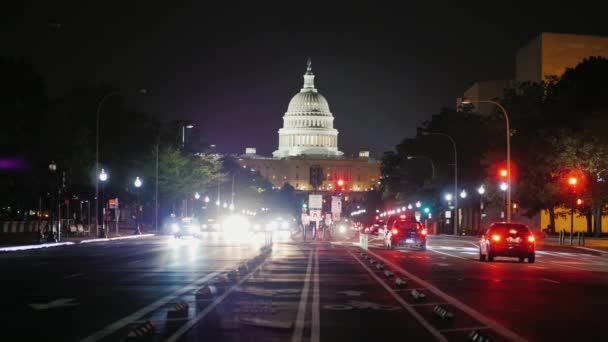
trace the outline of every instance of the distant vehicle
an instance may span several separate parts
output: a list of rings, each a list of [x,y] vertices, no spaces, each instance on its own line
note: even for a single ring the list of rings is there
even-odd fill
[[[524,262],[525,258],[530,263],[534,263],[535,259],[535,243],[536,239],[533,233],[526,225],[522,224],[501,222],[490,224],[490,227],[481,233],[479,245],[479,257],[480,261],[493,261],[495,257],[514,257],[519,259],[519,262]]]
[[[200,226],[198,222],[195,218],[191,217],[184,217],[184,218],[172,220],[169,224],[170,231],[176,238],[180,238],[186,236],[190,236],[197,237],[201,234]]]
[[[397,215],[399,216],[392,217],[387,220],[387,225],[384,234],[384,247],[387,249],[393,249],[402,246],[414,246],[419,248],[422,250],[426,250],[427,246],[427,231],[420,222],[416,221],[414,217],[406,215]]]
[[[371,224],[371,225],[364,229],[364,232],[367,234],[376,235],[380,235],[384,233],[385,226],[386,222],[383,220],[379,218],[381,217],[376,216]]]

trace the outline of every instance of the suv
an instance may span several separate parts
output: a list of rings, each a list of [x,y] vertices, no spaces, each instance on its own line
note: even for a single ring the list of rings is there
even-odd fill
[[[422,250],[426,250],[427,246],[427,230],[417,221],[412,217],[401,215],[395,218],[390,218],[387,223],[386,230],[384,236],[384,245],[386,249],[392,249],[396,247],[407,245],[413,245],[418,247]]]
[[[479,257],[480,261],[493,261],[495,257],[499,256],[519,258],[519,262],[523,262],[527,258],[528,263],[534,263],[535,259],[535,239],[534,235],[526,225],[513,223],[499,222],[493,224],[481,234],[479,246]]]

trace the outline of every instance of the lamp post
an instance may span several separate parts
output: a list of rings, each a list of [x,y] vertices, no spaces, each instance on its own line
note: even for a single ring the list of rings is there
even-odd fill
[[[457,173],[458,169],[457,164],[457,149],[455,141],[450,135],[444,133],[432,132],[422,132],[422,135],[426,136],[430,135],[434,135],[443,136],[449,139],[452,144],[453,148],[454,156],[454,194],[455,210],[455,214],[454,235],[458,235],[459,221],[458,216],[458,198],[457,194],[458,184],[458,178]]]
[[[484,195],[486,190],[485,189],[484,185],[482,184],[477,190],[477,191],[480,196],[480,215],[478,231],[479,230],[481,229],[481,227],[483,216],[483,212],[484,208],[483,201],[483,195]]]
[[[136,187],[137,198],[136,219],[136,227],[135,234],[141,234],[140,223],[141,225],[141,213],[142,209],[140,203],[140,187],[142,186],[142,182],[140,178],[138,177],[137,176],[134,182],[134,186]]]
[[[190,123],[187,123],[182,125],[182,149],[186,148],[185,147],[185,131],[186,129],[190,129],[194,127],[194,125]]]
[[[576,202],[576,188],[578,183],[578,179],[573,176],[568,179],[568,183],[572,190],[572,197],[571,218],[571,233],[570,235],[572,238],[573,234],[574,217],[574,213]]]
[[[499,186],[500,190],[504,192],[502,193],[508,193],[509,187],[508,183],[504,182],[502,182]],[[501,211],[501,218],[505,217],[504,216],[504,211]],[[511,211],[510,210],[509,206],[507,204],[507,212]],[[503,207],[504,205],[504,194],[503,196]]]
[[[425,159],[429,161],[431,166],[432,171],[432,175],[431,179],[432,181],[435,177],[435,166],[433,161],[431,158],[424,156],[407,156],[408,161],[409,160],[414,159]]]
[[[102,237],[106,237],[105,226],[105,202],[104,193],[105,183],[108,179],[108,175],[103,168],[102,168],[97,178],[101,182],[102,194],[102,201],[103,205],[102,212],[102,223],[101,230],[99,230],[99,226],[100,225],[96,224],[96,235],[101,238]],[[97,214],[96,216],[96,221],[98,221]],[[96,205],[98,205],[97,199],[96,201]],[[97,209],[99,209],[98,206]]]
[[[52,237],[54,232],[53,225],[56,215],[54,215],[54,209],[53,211],[54,204],[52,198],[53,200],[54,195],[55,173],[57,169],[57,164],[53,161],[52,160],[48,166],[51,176],[52,182],[50,194],[51,193],[50,209],[51,207],[50,213],[51,217],[50,222],[51,222],[50,227],[49,237]],[[56,237],[53,237],[53,241],[57,241]],[[59,199],[56,200],[59,201]]]
[[[100,175],[99,172],[99,129],[100,115],[103,104],[105,103],[107,99],[115,95],[119,95],[119,91],[111,91],[102,98],[98,104],[96,112],[96,149],[95,172],[96,175]],[[99,199],[98,201],[99,193],[99,180],[96,176],[95,189],[95,204],[96,212],[95,210],[96,222],[96,232],[100,233],[99,232],[99,217],[98,219],[99,211]],[[103,226],[102,228],[102,234],[103,232]]]
[[[510,121],[509,116],[507,111],[499,102],[491,100],[472,99],[464,98],[461,101],[462,104],[480,103],[488,103],[496,105],[502,112],[504,116],[506,125],[506,132],[507,154],[507,186],[508,184],[507,193],[507,222],[511,222],[512,215],[511,196],[511,158],[510,125]]]

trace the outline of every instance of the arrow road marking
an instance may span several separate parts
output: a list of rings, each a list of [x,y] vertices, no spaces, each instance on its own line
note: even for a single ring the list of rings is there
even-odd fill
[[[79,303],[74,303],[75,298],[61,298],[49,302],[44,304],[29,304],[29,306],[36,310],[44,310],[62,307],[75,306],[79,305]]]

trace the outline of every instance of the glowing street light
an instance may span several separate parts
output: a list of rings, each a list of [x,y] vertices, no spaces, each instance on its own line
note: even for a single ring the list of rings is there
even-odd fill
[[[209,203],[210,202],[210,198],[207,196],[206,195],[204,199],[205,203]]]
[[[449,193],[447,193],[447,195],[446,193],[444,197],[445,199],[445,200],[449,202],[452,201],[453,195]]]
[[[464,199],[467,197],[467,193],[466,190],[462,190],[461,194],[460,192],[460,197]]]
[[[224,202],[223,204],[223,208],[227,208],[228,206],[227,202]]]
[[[477,190],[477,192],[481,195],[483,195],[485,193],[485,189],[484,185],[481,185]]]
[[[136,188],[140,188],[142,186],[142,182],[140,178],[138,177],[137,176],[134,182],[134,185]]]
[[[578,181],[579,180],[575,177],[570,177],[568,181],[569,184],[574,187],[575,186],[577,185]]]
[[[412,204],[408,204],[407,208],[409,209],[407,210],[412,210],[413,207]]]
[[[421,202],[419,201],[418,200],[415,204],[416,208],[420,208],[421,206]]]
[[[500,187],[500,190],[505,191],[507,191],[509,187],[507,183],[506,182],[502,182],[499,187]]]
[[[107,181],[108,177],[108,175],[102,167],[100,174],[99,175],[99,180],[103,182]]]
[[[194,196],[196,200],[200,199],[201,195],[200,197],[200,194],[197,192],[196,191]]]

